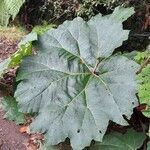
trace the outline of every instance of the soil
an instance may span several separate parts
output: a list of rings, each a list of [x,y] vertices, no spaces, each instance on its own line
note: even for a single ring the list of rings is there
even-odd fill
[[[17,46],[18,42],[17,41],[15,42],[11,40],[4,37],[0,38],[0,61],[1,61],[7,58],[17,50]]]
[[[19,132],[20,126],[17,126],[14,122],[3,119],[3,117],[5,113],[0,109],[0,150],[25,150],[27,149],[24,143],[26,143],[29,139],[29,135],[22,133]],[[17,41],[15,42],[7,39],[3,37],[4,38],[0,38],[0,61],[1,61],[7,58],[13,53],[17,50]],[[5,84],[11,87],[11,82],[12,78],[9,76],[10,77],[5,77],[2,79],[0,79],[0,81],[3,81],[3,83],[7,83]],[[3,89],[1,85],[0,87],[0,99],[2,99],[3,93],[8,94],[7,90],[4,93],[4,87]],[[7,88],[7,86],[5,87]],[[7,81],[4,81],[5,80]],[[9,88],[8,89],[9,91]]]
[[[28,139],[29,138],[28,135],[24,134],[21,134],[19,131],[19,129],[20,127],[14,124],[16,123],[12,122],[9,122],[11,121],[5,120],[3,119],[4,113],[1,109],[0,111],[0,150],[26,150],[26,146],[22,143],[26,143],[26,142]]]

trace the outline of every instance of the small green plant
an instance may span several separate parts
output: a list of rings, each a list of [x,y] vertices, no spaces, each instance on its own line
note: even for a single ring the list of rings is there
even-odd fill
[[[140,53],[136,56],[136,60],[138,60],[138,61],[141,65],[141,67],[139,73],[137,77],[138,83],[138,94],[140,102],[140,104],[145,104],[146,106],[145,110],[143,110],[143,113],[145,116],[150,118],[150,52],[146,51],[147,52]]]
[[[144,63],[144,61],[148,58],[150,54],[149,55],[150,52],[146,51],[142,52],[138,52],[134,58],[136,62],[140,64]]]
[[[127,125],[128,123],[124,120],[123,115],[130,119],[134,107],[138,105],[138,101],[135,94],[136,92],[136,73],[140,66],[135,62],[123,56],[117,55],[113,55],[114,49],[122,45],[122,42],[128,39],[129,31],[122,29],[122,22],[124,21],[134,13],[133,8],[127,8],[117,7],[112,15],[103,16],[100,14],[92,18],[90,21],[86,22],[80,17],[76,18],[72,21],[66,21],[56,29],[49,30],[43,34],[38,36],[38,38],[34,43],[38,54],[35,56],[25,58],[22,63],[16,79],[19,83],[16,90],[15,95],[20,110],[25,113],[30,113],[34,112],[39,113],[31,125],[31,131],[46,133],[45,137],[47,145],[54,145],[63,141],[68,137],[74,150],[80,150],[87,146],[89,146],[92,140],[101,141],[107,129],[108,124],[110,120],[122,125]]]
[[[89,19],[93,16],[99,12],[96,8],[98,5],[107,5],[107,6],[111,4],[112,2],[112,0],[81,0],[83,1],[79,4],[79,8],[76,10],[76,15],[79,16],[85,17],[85,18]],[[114,0],[113,4],[115,2]]]
[[[18,124],[23,124],[25,121],[25,115],[22,113],[18,111],[18,106],[16,100],[12,97],[5,97],[2,101],[2,108],[6,113],[5,112],[4,118],[9,119],[7,120],[15,121],[17,125]]]

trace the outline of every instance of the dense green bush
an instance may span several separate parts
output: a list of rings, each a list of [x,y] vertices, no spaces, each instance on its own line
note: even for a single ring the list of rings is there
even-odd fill
[[[89,19],[100,12],[102,13],[106,13],[107,12],[105,6],[102,5],[106,5],[106,7],[110,7],[111,5],[115,3],[110,2],[113,0],[35,0],[29,1],[31,0],[26,0],[25,6],[22,10],[23,14],[22,18],[25,23],[30,23],[34,25],[37,24],[39,24],[44,20],[48,22],[60,24],[66,20],[75,18],[76,16],[80,16],[86,19]],[[119,2],[118,5],[120,4]],[[102,7],[102,12],[101,10]],[[24,19],[25,17],[25,21]]]
[[[33,26],[41,24],[45,21],[49,23],[57,24],[58,25],[62,23],[66,20],[71,20],[77,16],[81,16],[84,20],[88,20],[93,16],[94,16],[99,13],[104,14],[102,15],[109,14],[110,14],[116,6],[121,5],[125,7],[133,6],[135,9],[136,14],[132,16],[128,21],[124,23],[124,27],[125,29],[129,29],[131,30],[131,34],[128,41],[124,43],[122,47],[121,46],[122,51],[128,51],[139,50],[143,49],[147,46],[148,42],[148,40],[147,35],[141,33],[142,33],[149,30],[147,29],[143,30],[143,26],[145,21],[146,9],[149,0],[139,0],[141,1],[133,0],[31,0],[26,0],[26,2],[19,16],[24,26],[24,23],[27,29],[32,29]],[[136,34],[140,33],[140,35]]]

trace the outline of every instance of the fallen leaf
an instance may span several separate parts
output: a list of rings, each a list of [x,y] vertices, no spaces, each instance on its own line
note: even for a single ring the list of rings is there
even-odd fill
[[[25,133],[30,134],[30,131],[29,126],[25,126],[21,127],[19,131],[22,133]]]

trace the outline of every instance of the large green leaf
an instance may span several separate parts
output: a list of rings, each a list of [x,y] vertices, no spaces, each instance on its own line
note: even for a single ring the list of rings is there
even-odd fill
[[[25,1],[26,0],[1,0],[0,3],[0,25],[5,26],[7,26],[9,22],[10,17],[12,17],[12,19],[16,19],[15,18],[19,11],[21,6],[22,6]]]
[[[77,18],[72,21],[66,21],[56,29],[52,29],[40,36],[36,44],[36,49],[39,50],[38,55],[33,57],[29,57],[24,60],[17,76],[17,80],[21,81],[18,86],[15,95],[20,107],[20,110],[24,112],[39,112],[39,114],[31,126],[31,130],[46,133],[46,140],[48,144],[54,145],[65,140],[68,136],[70,138],[72,146],[74,150],[81,150],[86,146],[90,145],[92,139],[97,141],[101,141],[106,130],[110,120],[122,125],[127,125],[127,122],[124,120],[123,115],[127,116],[127,118],[130,118],[133,108],[139,104],[135,95],[136,92],[135,75],[139,65],[123,56],[111,56],[115,48],[121,45],[123,41],[127,39],[129,31],[123,30],[122,27],[122,19],[118,19],[112,15],[103,17],[99,15],[93,18],[88,22],[83,21],[81,18]],[[117,11],[120,15],[125,11]],[[128,8],[128,18],[132,13],[131,14]]]
[[[147,146],[147,150],[150,150],[150,142],[148,142]]]
[[[128,133],[123,134],[115,132],[108,135],[104,136],[103,142],[102,143],[98,142],[97,142],[87,150],[136,150],[141,147],[146,137],[143,133],[139,133],[131,129],[126,132]]]

